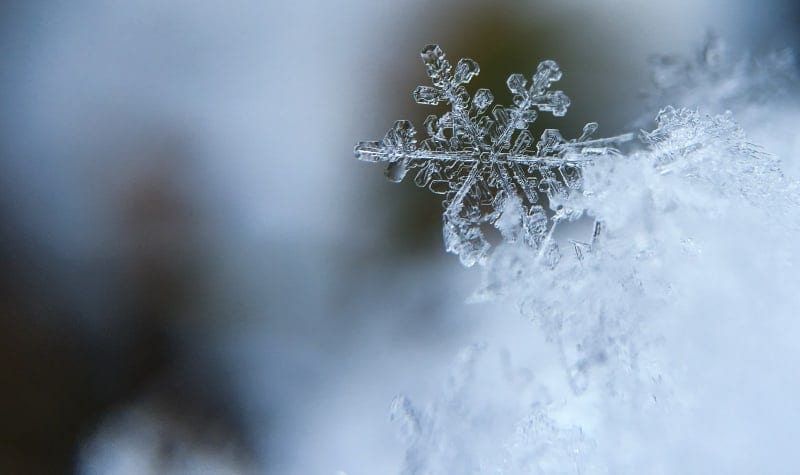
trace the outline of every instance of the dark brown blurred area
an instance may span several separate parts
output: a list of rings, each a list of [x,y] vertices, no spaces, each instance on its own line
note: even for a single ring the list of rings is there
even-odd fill
[[[20,228],[13,218],[3,219],[0,246],[0,378],[2,382],[0,398],[0,472],[9,474],[48,473],[69,473],[76,469],[78,451],[108,414],[142,400],[168,430],[160,456],[167,460],[180,456],[168,448],[181,440],[222,439],[228,445],[238,442],[242,460],[247,459],[235,410],[215,387],[204,380],[209,374],[190,370],[183,364],[187,350],[180,340],[181,327],[191,326],[192,307],[202,291],[203,274],[206,270],[203,224],[194,210],[191,197],[181,196],[175,179],[188,158],[182,142],[175,137],[155,135],[129,150],[142,155],[137,160],[146,164],[110,195],[117,213],[114,246],[95,262],[71,261],[56,262],[18,234]],[[78,324],[85,316],[76,314],[75,304],[60,297],[75,285],[61,281],[64,275],[81,283],[108,280],[116,282],[111,287],[119,314],[103,316],[110,321],[98,328]],[[213,373],[214,362],[210,360],[203,368]],[[63,275],[48,273],[59,268]],[[3,203],[6,212],[12,203]]]

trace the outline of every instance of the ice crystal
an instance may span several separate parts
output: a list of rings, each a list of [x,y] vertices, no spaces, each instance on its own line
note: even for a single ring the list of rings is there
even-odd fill
[[[744,132],[734,120],[730,112],[713,116],[702,114],[695,110],[674,108],[670,106],[661,110],[656,118],[657,128],[650,132],[643,133],[642,139],[650,147],[647,152],[660,174],[680,173],[685,177],[716,188],[719,196],[740,195],[751,203],[768,208],[766,200],[773,199],[777,189],[784,181],[779,161],[776,157],[765,153],[757,146],[748,141]]]
[[[572,192],[580,189],[582,169],[598,158],[617,153],[612,146],[631,139],[629,134],[609,138],[591,139],[598,123],[587,123],[578,139],[566,140],[557,129],[546,129],[537,142],[529,129],[541,112],[549,112],[558,117],[566,115],[570,100],[561,90],[551,90],[551,85],[563,76],[559,66],[552,60],[542,61],[530,80],[520,73],[508,76],[507,87],[513,95],[512,106],[497,105],[489,111],[495,96],[490,90],[481,87],[471,97],[465,86],[480,72],[478,63],[470,59],[462,59],[453,67],[440,47],[436,44],[427,46],[420,52],[433,86],[418,86],[412,94],[416,102],[425,105],[449,104],[450,110],[439,116],[429,114],[424,124],[428,137],[418,142],[413,124],[406,120],[396,121],[382,140],[361,142],[355,146],[355,155],[363,161],[387,163],[386,176],[398,183],[411,171],[415,171],[414,183],[444,197],[443,234],[447,251],[457,254],[466,266],[485,261],[490,245],[481,227],[494,225],[508,242],[521,241],[539,251],[546,260],[556,261],[557,250],[550,237],[558,221],[574,217],[556,205]]]

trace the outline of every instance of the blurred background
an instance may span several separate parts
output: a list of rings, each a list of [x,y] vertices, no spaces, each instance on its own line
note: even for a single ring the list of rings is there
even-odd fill
[[[452,60],[469,56],[480,63],[482,73],[470,86],[491,88],[505,102],[505,79],[511,72],[531,73],[542,59],[556,59],[566,74],[559,85],[573,101],[568,116],[541,120],[536,127],[559,127],[566,136],[578,136],[584,122],[599,121],[601,136],[627,132],[643,113],[642,92],[652,86],[646,62],[651,54],[695,55],[708,31],[715,31],[734,48],[757,52],[797,45],[800,8],[795,0],[679,0],[667,2],[549,0],[346,2],[83,0],[41,2],[6,0],[0,7],[0,111],[0,461],[0,473],[202,473],[357,474],[396,473],[403,456],[387,414],[396,393],[431,394],[458,347],[491,336],[493,320],[517,311],[500,302],[465,304],[481,275],[442,250],[440,199],[408,184],[387,183],[380,167],[358,162],[351,153],[356,141],[381,138],[394,119],[409,118],[419,125],[430,110],[412,103],[411,89],[427,81],[417,52],[427,43],[439,42]],[[511,318],[506,323],[525,336],[536,330]]]

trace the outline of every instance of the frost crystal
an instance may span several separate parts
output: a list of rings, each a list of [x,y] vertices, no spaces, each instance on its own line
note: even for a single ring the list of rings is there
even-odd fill
[[[530,127],[541,112],[550,112],[555,116],[564,116],[571,101],[561,90],[551,90],[551,85],[562,77],[562,72],[553,60],[542,61],[530,80],[521,74],[511,74],[506,83],[513,96],[512,106],[496,105],[487,113],[494,100],[494,94],[488,89],[478,89],[471,98],[465,86],[480,72],[478,62],[461,58],[454,68],[438,45],[428,45],[420,52],[433,86],[419,86],[412,92],[416,103],[428,105],[449,104],[450,110],[439,116],[429,114],[424,124],[428,137],[418,143],[414,126],[407,120],[396,121],[381,141],[359,142],[354,151],[359,160],[388,163],[386,174],[391,181],[400,182],[411,170],[416,170],[414,183],[444,197],[443,232],[446,249],[458,255],[465,266],[484,261],[490,246],[481,227],[485,225],[494,225],[508,242],[520,241],[540,251],[546,260],[553,260],[558,251],[549,237],[558,221],[575,217],[558,206],[573,191],[580,190],[582,169],[597,158],[617,153],[612,145],[632,139],[630,134],[600,139],[590,139],[597,128],[597,123],[588,123],[578,139],[566,140],[557,129],[545,129],[539,141],[534,140]],[[552,209],[549,215],[542,204]]]
[[[757,205],[766,205],[769,199],[774,197],[777,188],[785,181],[777,157],[762,152],[760,148],[748,141],[743,130],[733,121],[731,112],[714,116],[700,114],[697,110],[677,109],[670,106],[661,110],[656,118],[658,127],[652,131],[643,133],[642,138],[649,147],[649,154],[660,174],[680,173],[687,178],[696,180],[716,188],[721,196],[736,194]]]

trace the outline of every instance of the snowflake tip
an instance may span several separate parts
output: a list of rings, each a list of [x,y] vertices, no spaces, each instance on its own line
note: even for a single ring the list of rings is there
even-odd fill
[[[480,70],[479,64],[474,60],[467,58],[462,58],[457,64],[454,74],[454,79],[458,84],[467,84],[471,79],[479,74]]]
[[[438,89],[428,86],[418,86],[413,92],[413,97],[415,101],[419,104],[430,105],[436,105],[440,102],[441,96]]]
[[[507,80],[507,86],[510,91],[515,94],[522,95],[527,95],[526,87],[527,85],[527,79],[522,74],[516,73],[510,75]]]
[[[551,84],[560,80],[562,76],[562,71],[556,62],[552,60],[546,60],[539,63],[537,70],[533,78],[534,82],[535,94],[540,94],[550,88]]]
[[[451,65],[446,59],[445,54],[438,44],[431,44],[424,47],[420,54],[422,59],[426,66],[428,75],[434,82],[436,84],[442,79],[450,75]]]
[[[354,155],[360,160],[370,162],[377,162],[382,161],[381,157],[382,153],[382,146],[381,142],[371,141],[360,141],[354,148]]]

